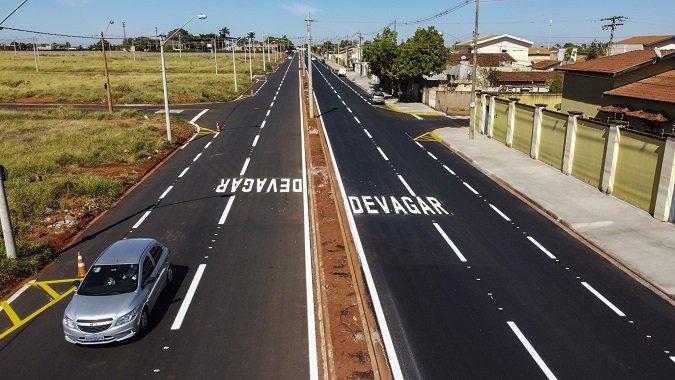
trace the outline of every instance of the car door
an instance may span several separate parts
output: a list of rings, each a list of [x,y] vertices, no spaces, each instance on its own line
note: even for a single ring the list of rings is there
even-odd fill
[[[156,298],[156,288],[157,280],[153,283],[147,283],[149,278],[155,276],[155,264],[150,255],[151,254],[146,254],[143,260],[142,267],[142,277],[143,291],[145,295],[146,303],[151,310],[154,306],[154,302]]]
[[[163,289],[166,284],[168,277],[168,272],[167,274],[168,266],[167,255],[164,254],[166,249],[159,245],[157,245],[152,247],[149,254],[155,263],[157,280],[159,284],[157,289],[159,293]]]

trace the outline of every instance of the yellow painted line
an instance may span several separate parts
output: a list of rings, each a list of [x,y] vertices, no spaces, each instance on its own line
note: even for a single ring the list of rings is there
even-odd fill
[[[59,297],[61,295],[53,289],[47,284],[44,282],[36,282],[35,285],[36,285],[44,290],[51,298],[51,299],[55,299]]]
[[[46,304],[25,318],[21,319],[14,313],[15,320],[10,313],[9,310],[13,313],[13,311],[6,302],[0,302],[3,307],[14,324],[14,326],[9,328],[1,333],[0,334],[0,340],[15,331],[19,328],[28,323],[34,319],[43,312],[49,308],[53,306],[61,300],[65,298],[77,289],[73,286],[68,290],[55,299]]]
[[[432,133],[434,132],[428,132],[414,138],[413,140],[418,141],[438,142],[440,141],[437,136]]]
[[[79,278],[71,278],[67,279],[53,280],[40,281],[40,282],[48,284],[63,283],[70,282],[74,282],[80,280]]]
[[[21,323],[21,319],[6,301],[2,301],[0,304],[3,308],[10,320],[14,325],[20,324]]]

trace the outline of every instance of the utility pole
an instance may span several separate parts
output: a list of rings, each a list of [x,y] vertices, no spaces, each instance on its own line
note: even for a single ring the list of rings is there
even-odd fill
[[[614,31],[620,26],[624,25],[623,22],[628,18],[624,16],[611,16],[613,17],[604,18],[599,21],[606,21],[610,23],[602,26],[602,30],[610,30],[610,37],[608,47],[605,55],[610,55],[611,51],[611,48],[614,36]]]
[[[214,56],[215,72],[216,76],[218,74],[218,70],[217,53],[217,44],[216,46],[217,41],[214,37],[213,42],[213,50]]]
[[[551,43],[552,27],[552,19],[550,19],[549,22],[549,33],[547,46],[547,50],[550,50]]]
[[[101,32],[101,36],[102,52],[104,60],[104,65],[106,81],[105,85],[107,100],[109,114],[113,112],[112,99],[110,84],[108,66],[107,61],[107,57],[105,49],[105,45],[104,34],[105,33]]]
[[[252,82],[253,78],[252,66],[253,54],[252,50],[253,48],[253,38],[252,36],[248,39],[250,40],[249,55],[249,63],[250,79]]]
[[[126,43],[127,38],[126,33],[126,22],[123,21],[122,23],[123,31],[123,45],[127,44]]]
[[[35,66],[36,72],[39,72],[39,57],[35,38],[34,37],[33,42]]]
[[[232,50],[232,54],[233,72],[233,76],[235,93],[239,92],[238,91],[237,77],[236,68],[235,48],[236,43],[235,41],[231,46]]]
[[[16,250],[14,236],[9,213],[9,209],[4,188],[4,183],[7,179],[7,172],[4,166],[0,165],[0,225],[2,229],[7,258],[14,259],[16,258]]]
[[[476,87],[477,65],[477,55],[478,48],[477,48],[479,17],[479,6],[480,0],[476,0],[473,40],[473,54],[472,77],[471,95],[470,108],[470,120],[469,137],[472,141],[475,137],[475,125],[477,113],[476,106]]]
[[[160,56],[162,76],[163,90],[164,99],[165,119],[167,139],[171,144],[172,141],[171,129],[170,120],[170,113],[168,99],[168,87],[166,77],[166,72],[164,54],[164,36],[160,35],[160,43],[159,41],[160,49]]]
[[[363,37],[361,32],[359,31],[357,34],[359,38],[358,53],[359,71],[359,75],[361,76],[363,70],[362,69],[362,53],[361,51],[362,47],[362,43]]]
[[[308,12],[308,16],[306,20],[307,26],[307,65],[308,69],[307,73],[308,77],[308,86],[309,108],[309,113],[310,119],[314,117],[313,92],[312,67],[312,54],[311,49],[312,41],[311,28],[311,24],[314,20],[311,19],[310,12]]]
[[[267,71],[266,70],[266,66],[265,49],[265,39],[264,36],[261,42],[262,44],[262,50],[263,68],[263,72]]]

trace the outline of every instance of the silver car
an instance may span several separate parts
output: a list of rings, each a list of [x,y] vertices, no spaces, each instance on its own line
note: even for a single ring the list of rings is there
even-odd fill
[[[65,338],[70,343],[87,345],[108,343],[128,339],[147,330],[149,322],[149,316],[161,292],[167,283],[172,281],[173,271],[169,249],[153,239],[141,238],[120,240],[114,243],[103,252],[91,267],[66,308],[62,322]]]
[[[380,104],[384,105],[385,103],[385,99],[384,94],[380,91],[374,91],[371,95],[370,99],[370,103],[373,104]]]

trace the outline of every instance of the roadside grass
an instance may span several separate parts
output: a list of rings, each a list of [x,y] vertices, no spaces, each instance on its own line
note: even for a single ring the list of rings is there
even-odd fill
[[[109,114],[101,112],[87,112],[64,108],[58,108],[40,111],[12,111],[0,110],[0,162],[9,171],[9,179],[5,184],[17,242],[18,260],[10,260],[5,257],[4,241],[0,238],[0,294],[4,293],[11,284],[39,270],[57,254],[58,245],[53,238],[57,236],[69,236],[81,218],[94,215],[110,207],[130,185],[136,182],[151,163],[171,147],[164,137],[163,116],[157,115],[146,119],[141,113],[126,111]],[[182,119],[172,122],[173,135],[180,141],[187,139],[195,129]]]
[[[35,62],[32,52],[1,52],[0,57],[0,102],[39,103],[105,103],[106,98],[104,86],[105,80],[102,52],[41,52],[39,60],[40,73],[35,71]],[[167,53],[165,56],[170,103],[190,103],[232,100],[251,84],[248,62],[242,54],[236,54],[238,92],[234,92],[232,59],[230,54],[218,53],[218,72],[216,76],[213,53],[184,53],[182,57],[175,53]],[[146,103],[159,104],[163,101],[160,65],[160,57],[158,53],[137,52],[135,62],[131,53],[114,51],[107,54],[113,102],[120,104]],[[256,53],[252,66],[254,75],[263,73],[262,56]]]

